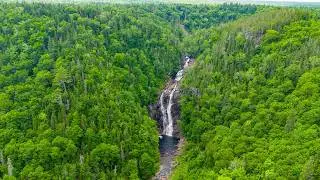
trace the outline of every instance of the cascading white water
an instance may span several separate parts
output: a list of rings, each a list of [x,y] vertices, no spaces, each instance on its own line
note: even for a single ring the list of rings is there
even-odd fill
[[[181,80],[183,76],[184,70],[182,69],[183,70],[178,71],[177,75],[176,73],[175,81],[178,81],[176,82],[175,83],[175,84],[180,81]]]
[[[166,134],[166,128],[168,125],[167,116],[164,100],[164,95],[165,91],[163,91],[160,97],[160,107],[162,115],[163,127],[163,134],[167,135]]]
[[[161,95],[160,98],[160,107],[162,115],[163,129],[163,135],[172,136],[173,134],[174,126],[173,128],[173,124],[172,111],[171,113],[173,102],[174,94],[178,87],[179,80],[180,81],[183,77],[185,67],[186,68],[189,66],[190,58],[188,57],[187,56],[184,64],[183,69],[179,70],[178,73],[177,73],[172,86],[169,87],[173,87],[170,91],[169,95],[169,99],[166,108],[165,105],[166,105],[164,95],[170,90],[168,89],[164,90]]]
[[[184,69],[188,67],[190,62],[190,58],[188,57],[187,56],[183,67]]]
[[[192,64],[193,60],[186,56],[184,60],[183,68],[179,71],[177,73],[174,79],[171,80],[161,94],[159,101],[160,108],[159,111],[161,111],[162,129],[161,135],[159,136],[160,140],[159,139],[160,162],[160,170],[156,175],[155,180],[165,179],[169,176],[171,172],[173,167],[174,157],[178,147],[178,144],[184,141],[180,141],[180,137],[178,132],[175,132],[175,122],[178,113],[175,104],[177,100],[176,96],[179,90],[179,81],[183,78],[184,70]]]
[[[167,109],[167,117],[168,115],[167,122],[168,122],[166,127],[165,128],[165,135],[172,136],[173,132],[173,122],[171,110],[173,103],[173,96],[175,92],[177,87],[177,83],[175,83],[174,87],[171,92],[169,97],[169,101]]]

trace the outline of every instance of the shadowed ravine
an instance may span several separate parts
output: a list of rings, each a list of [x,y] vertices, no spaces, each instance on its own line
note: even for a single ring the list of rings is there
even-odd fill
[[[177,126],[177,120],[179,117],[179,108],[178,104],[179,90],[180,82],[183,77],[184,72],[194,61],[187,56],[183,60],[183,66],[181,70],[176,74],[175,78],[170,80],[167,84],[165,88],[162,92],[159,98],[157,105],[150,107],[151,111],[151,116],[158,121],[159,135],[160,166],[159,171],[153,179],[167,179],[171,172],[174,167],[174,158],[177,154],[178,148],[183,142]]]

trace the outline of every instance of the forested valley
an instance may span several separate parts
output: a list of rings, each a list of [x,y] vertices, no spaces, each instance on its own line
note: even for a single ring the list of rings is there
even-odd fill
[[[320,173],[320,66],[320,25],[318,9],[302,9],[282,8],[269,10],[226,24],[197,32],[185,39],[185,48],[197,58],[196,65],[186,73],[183,83],[183,91],[181,101],[181,119],[179,123],[182,128],[182,132],[188,141],[183,154],[179,159],[179,163],[171,179],[320,179]]]
[[[158,134],[155,121],[150,118],[147,111],[147,105],[156,101],[158,95],[166,80],[177,72],[182,54],[181,43],[185,36],[193,31],[236,19],[256,12],[258,7],[249,5],[245,6],[235,4],[214,6],[168,5],[153,5],[67,4],[17,3],[0,3],[0,148],[0,179],[148,179],[154,175],[159,167]]]
[[[320,173],[320,28],[319,13],[318,9],[293,8],[232,4],[207,5],[167,4],[116,4],[94,3],[85,4],[15,3],[0,2],[0,179],[152,179],[159,169],[159,134],[156,121],[149,116],[148,106],[155,103],[169,79],[173,78],[180,68],[182,57],[188,55],[195,59],[194,65],[185,72],[180,91],[180,117],[178,124],[186,141],[182,150],[170,179],[320,179]]]

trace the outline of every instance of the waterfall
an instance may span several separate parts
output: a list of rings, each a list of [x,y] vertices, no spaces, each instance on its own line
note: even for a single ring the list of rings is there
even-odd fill
[[[162,134],[168,136],[173,136],[174,126],[174,122],[172,115],[172,107],[174,103],[174,94],[178,88],[179,81],[183,78],[184,70],[184,69],[188,67],[190,62],[190,58],[189,57],[185,57],[185,62],[184,60],[183,68],[177,72],[177,73],[174,80],[173,79],[171,85],[166,88],[162,93],[160,97],[160,108],[162,116],[163,129]],[[166,97],[167,96],[168,101],[167,103],[165,97]]]
[[[174,158],[179,146],[185,141],[180,141],[182,136],[180,135],[176,126],[176,120],[178,119],[179,115],[177,104],[179,91],[179,84],[182,79],[186,69],[194,62],[194,59],[191,59],[187,56],[186,56],[182,65],[181,69],[177,72],[176,76],[167,83],[166,88],[162,92],[159,98],[157,110],[160,116],[157,116],[158,123],[161,123],[161,130],[159,138],[160,163],[160,169],[154,178],[156,180],[168,179],[171,172],[174,167]]]
[[[179,71],[178,72],[176,75],[175,81],[179,82],[182,78],[183,76],[184,70],[183,69]]]
[[[169,101],[167,109],[167,117],[168,115],[167,122],[168,122],[166,127],[165,128],[165,132],[164,134],[168,136],[172,136],[173,132],[173,122],[171,110],[173,103],[173,96],[175,92],[177,87],[177,83],[175,83],[174,87],[171,92],[169,97]]]
[[[166,128],[168,123],[167,119],[167,115],[164,101],[164,95],[165,91],[163,91],[160,97],[160,107],[162,115],[163,129],[163,134],[167,135],[166,134]]]

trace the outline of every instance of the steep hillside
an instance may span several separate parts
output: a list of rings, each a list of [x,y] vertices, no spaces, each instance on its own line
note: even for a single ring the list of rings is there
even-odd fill
[[[180,55],[177,45],[180,36],[175,35],[175,31],[166,21],[145,11],[141,8],[130,7],[102,6],[49,5],[35,4],[2,4],[0,14],[1,29],[0,42],[1,46],[0,77],[0,150],[3,164],[0,169],[0,177],[7,174],[7,167],[4,163],[13,165],[12,174],[23,179],[31,178],[40,179],[48,178],[53,176],[59,179],[69,178],[74,179],[87,177],[108,179],[115,177],[147,178],[153,175],[158,168],[158,139],[155,122],[149,118],[145,106],[154,101],[158,91],[168,74],[178,67]]]
[[[319,125],[320,121],[320,75],[320,22],[316,13],[303,10],[285,9],[277,9],[264,12],[215,28],[200,31],[191,37],[193,44],[187,39],[185,45],[189,52],[193,53],[197,60],[193,69],[188,71],[183,82],[183,96],[180,102],[182,107],[181,124],[184,134],[188,141],[184,154],[180,157],[178,166],[171,179],[278,179],[320,179],[320,129]]]
[[[184,35],[181,27],[198,18],[188,18],[186,15],[195,14],[200,17],[205,17],[206,11],[199,11],[197,6],[157,5],[131,5],[81,4],[77,5],[67,4],[54,4],[0,3],[0,178],[37,179],[103,179],[123,178],[128,179],[148,179],[155,174],[159,167],[158,134],[155,121],[149,118],[147,111],[147,105],[154,103],[166,80],[178,70],[180,64],[181,52],[179,45]],[[218,7],[213,6],[207,8],[223,14],[208,20],[211,25],[235,19],[243,15],[255,13],[256,7],[250,6],[231,5]],[[195,22],[189,29],[203,26],[203,21]],[[234,12],[232,16],[223,12]]]

